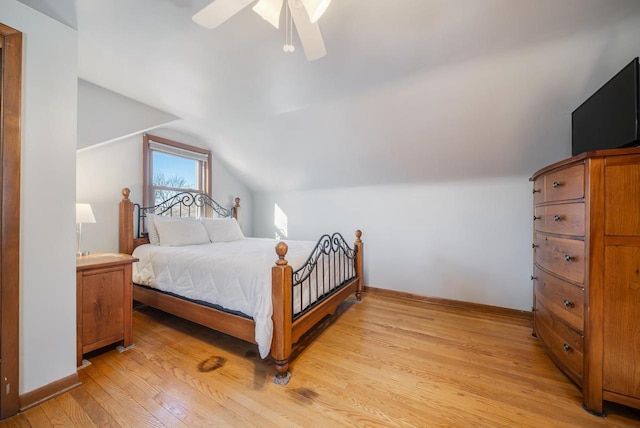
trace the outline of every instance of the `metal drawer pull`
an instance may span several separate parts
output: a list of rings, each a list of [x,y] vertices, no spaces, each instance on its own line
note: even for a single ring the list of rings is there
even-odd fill
[[[562,184],[556,181],[554,181],[552,185],[555,188],[559,188],[561,185]]]
[[[564,257],[567,262],[571,262],[573,259],[574,261],[574,257],[573,257],[569,255],[565,255]]]
[[[573,307],[574,306],[573,302],[570,301],[565,299],[563,302],[563,305],[567,308]]]
[[[537,280],[537,277],[536,277],[532,275],[531,276],[531,280]]]
[[[569,345],[565,343],[564,345],[563,343],[563,349],[568,352],[572,349],[570,345],[569,347]]]
[[[534,249],[538,247],[540,247],[534,243],[532,243],[532,248],[534,248]]]
[[[538,193],[542,192],[541,191],[541,189],[536,189],[538,190],[534,189],[533,190],[533,194]]]
[[[533,219],[534,221],[539,219],[542,217],[536,217],[534,214]]]
[[[554,221],[559,222],[561,219],[562,218],[558,215],[554,215]]]

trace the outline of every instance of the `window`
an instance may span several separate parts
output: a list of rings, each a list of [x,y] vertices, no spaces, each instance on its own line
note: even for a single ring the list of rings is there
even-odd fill
[[[211,196],[211,152],[204,149],[184,144],[148,134],[144,134],[143,139],[144,152],[143,159],[144,181],[143,196],[145,206],[151,206],[156,205],[163,201],[180,192],[201,193]]]

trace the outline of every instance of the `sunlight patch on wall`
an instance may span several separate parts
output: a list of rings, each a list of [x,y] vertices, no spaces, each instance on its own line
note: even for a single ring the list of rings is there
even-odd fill
[[[275,239],[283,239],[287,238],[288,232],[288,220],[287,216],[281,208],[280,208],[277,203],[274,206],[274,217],[275,235]]]

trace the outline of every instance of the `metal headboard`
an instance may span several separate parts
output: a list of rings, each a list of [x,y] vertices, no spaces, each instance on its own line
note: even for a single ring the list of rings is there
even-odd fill
[[[239,207],[240,198],[235,198],[235,206],[231,208],[225,208],[206,194],[199,193],[181,192],[154,206],[146,207],[142,207],[136,203],[134,205],[134,218],[137,218],[137,238],[146,237],[146,218],[148,214],[152,214],[177,217],[213,217],[213,212],[222,218],[237,217],[237,210]]]

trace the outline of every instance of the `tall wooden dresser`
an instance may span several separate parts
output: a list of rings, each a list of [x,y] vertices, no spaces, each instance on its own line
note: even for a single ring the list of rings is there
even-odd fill
[[[603,399],[640,409],[640,147],[589,152],[547,166],[533,175],[534,223],[533,249],[534,332],[551,358],[564,373],[583,389],[583,407],[596,414],[603,414]]]

